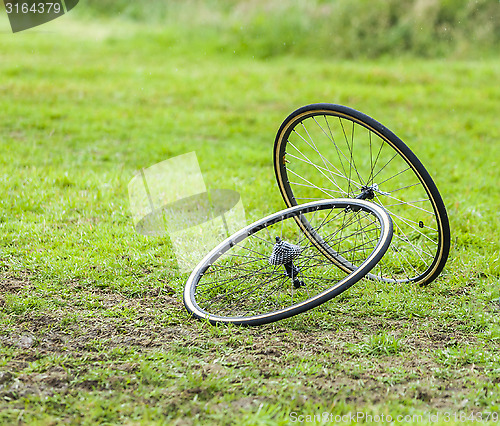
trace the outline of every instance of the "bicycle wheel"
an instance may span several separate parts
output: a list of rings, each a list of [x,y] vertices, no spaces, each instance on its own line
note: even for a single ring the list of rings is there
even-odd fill
[[[292,316],[315,307],[341,293],[358,281],[375,266],[385,253],[392,237],[392,221],[388,214],[378,205],[361,200],[337,199],[318,201],[297,206],[275,213],[244,228],[220,244],[200,262],[190,276],[186,284],[183,297],[186,309],[197,318],[207,319],[212,323],[233,323],[243,325],[255,325],[269,323]],[[356,268],[347,274],[329,261],[325,253],[331,246]],[[318,236],[310,240],[297,224],[306,219],[310,230]]]
[[[391,131],[370,117],[348,107],[331,104],[311,104],[298,109],[287,117],[277,133],[274,148],[274,167],[278,185],[287,207],[293,206],[314,200],[342,197],[370,200],[384,207],[390,213],[394,226],[394,237],[389,250],[373,272],[367,276],[371,279],[392,282],[413,282],[422,285],[428,284],[438,276],[446,263],[450,246],[450,230],[446,209],[438,190],[429,174],[413,152]],[[333,249],[329,249],[327,254],[331,261],[347,272],[352,270]],[[307,229],[307,223],[302,227],[310,239],[316,238]]]

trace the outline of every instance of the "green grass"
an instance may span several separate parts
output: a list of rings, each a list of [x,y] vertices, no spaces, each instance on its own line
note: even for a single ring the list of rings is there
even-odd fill
[[[77,8],[76,13],[87,17],[103,16],[114,17],[119,16],[130,21],[139,21],[160,24],[169,28],[179,41],[185,39],[205,43],[210,40],[211,47],[219,51],[234,52],[260,58],[268,58],[287,54],[334,58],[375,58],[386,55],[416,55],[420,57],[481,57],[485,55],[496,55],[500,41],[500,11],[497,2],[489,0],[430,0],[417,2],[410,0],[290,0],[286,2],[275,0],[253,0],[236,2],[232,0],[203,0],[173,1],[151,0],[146,3],[123,0],[89,0]]]
[[[336,416],[358,411],[368,414],[417,415],[451,412],[500,412],[498,402],[500,367],[500,323],[498,306],[500,267],[500,222],[498,194],[500,60],[430,60],[403,58],[356,61],[280,55],[265,60],[222,50],[199,37],[178,43],[169,31],[127,22],[82,22],[67,16],[35,31],[12,35],[2,22],[0,61],[0,344],[0,423],[51,424],[233,424],[288,424],[291,412],[307,415],[329,412]],[[426,288],[363,282],[318,309],[272,325],[255,328],[217,327],[190,319],[182,306],[181,293],[187,275],[179,273],[169,240],[138,235],[134,230],[128,204],[127,184],[138,170],[182,153],[196,151],[208,187],[234,189],[241,194],[249,221],[284,208],[274,181],[271,156],[275,134],[282,120],[295,108],[311,102],[331,102],[349,105],[381,121],[408,143],[433,176],[447,205],[452,231],[451,257],[441,278]]]

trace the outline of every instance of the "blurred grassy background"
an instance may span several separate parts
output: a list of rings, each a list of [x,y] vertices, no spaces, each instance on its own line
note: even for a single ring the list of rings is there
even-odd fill
[[[421,57],[444,57],[463,58],[497,54],[500,37],[500,11],[499,2],[495,0],[294,0],[287,1],[269,0],[188,0],[133,2],[126,0],[88,0],[81,3],[76,13],[90,17],[102,16],[115,17],[164,25],[171,32],[177,35],[179,42],[192,37],[214,49],[263,58],[286,54],[318,56],[324,58],[375,58],[386,55],[411,55]]]

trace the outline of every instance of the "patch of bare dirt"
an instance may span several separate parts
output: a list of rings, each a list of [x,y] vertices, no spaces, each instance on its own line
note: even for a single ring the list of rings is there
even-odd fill
[[[0,297],[8,293],[15,294],[28,291],[33,288],[30,282],[28,273],[24,273],[23,276],[16,277],[4,276],[5,277],[0,276]]]
[[[85,288],[75,281],[68,284],[74,288],[74,299],[58,310],[30,311],[16,318],[8,333],[0,333],[0,345],[15,351],[0,375],[0,399],[16,401],[27,395],[50,395],[83,390],[102,390],[119,385],[119,377],[111,377],[107,383],[94,379],[79,380],[78,376],[86,372],[85,364],[113,363],[109,367],[133,377],[140,368],[140,364],[114,362],[108,357],[111,350],[118,348],[145,353],[168,352],[174,348],[202,348],[207,341],[220,343],[220,347],[230,349],[222,362],[217,351],[203,350],[198,367],[202,377],[224,377],[230,371],[251,368],[262,380],[283,381],[282,373],[302,361],[316,360],[325,367],[319,371],[300,373],[286,381],[300,383],[302,391],[297,402],[318,398],[345,401],[359,405],[403,398],[414,400],[435,408],[447,408],[468,394],[467,379],[487,379],[479,368],[456,370],[453,378],[436,377],[436,371],[443,367],[435,362],[435,351],[451,346],[477,343],[474,336],[460,331],[452,324],[443,325],[426,319],[399,320],[379,317],[363,318],[346,314],[333,319],[340,324],[334,331],[320,327],[303,327],[278,324],[248,329],[234,329],[227,335],[211,335],[209,325],[202,326],[186,316],[184,323],[159,321],[158,311],[167,310],[184,311],[183,304],[169,287],[146,289],[141,297],[128,297],[119,293]],[[351,346],[363,344],[371,336],[383,332],[390,333],[403,342],[402,354],[375,357],[353,351]],[[27,277],[0,281],[2,294],[28,294],[34,289]],[[245,409],[261,403],[263,399],[250,396],[234,402],[235,407]],[[57,366],[50,365],[27,372],[34,364],[55,356],[60,357]],[[205,395],[206,389],[195,387],[182,391],[181,398],[192,399],[195,394]],[[138,385],[132,379],[127,386],[132,389]],[[84,304],[87,299],[91,299],[94,309]],[[135,312],[132,316],[120,313],[127,310]],[[239,385],[245,385],[246,376]]]

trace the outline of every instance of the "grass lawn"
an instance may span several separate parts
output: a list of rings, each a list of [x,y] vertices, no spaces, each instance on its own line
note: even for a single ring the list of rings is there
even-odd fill
[[[88,23],[66,17],[36,30],[12,35],[3,21],[0,34],[0,415],[1,424],[193,424],[285,424],[323,413],[407,416],[406,420],[429,422],[429,414],[439,415],[439,424],[460,424],[466,414],[500,412],[500,309],[499,300],[500,254],[499,172],[500,164],[500,59],[448,61],[392,58],[369,62],[283,56],[264,60],[225,51],[144,26],[121,23]],[[272,151],[275,134],[283,119],[297,107],[317,101],[345,104],[374,117],[399,135],[421,159],[439,187],[448,210],[452,232],[451,256],[442,276],[427,288],[362,282],[321,307],[288,320],[257,328],[217,327],[190,318],[182,305],[182,291],[187,275],[179,273],[169,240],[136,234],[129,209],[127,185],[140,168],[195,150],[208,187],[232,189],[241,193],[248,221],[285,208],[274,180]]]

